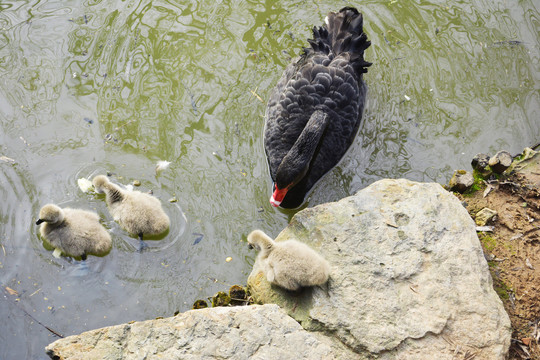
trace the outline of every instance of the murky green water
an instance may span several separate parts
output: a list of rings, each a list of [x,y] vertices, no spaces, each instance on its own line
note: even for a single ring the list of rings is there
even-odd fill
[[[181,1],[88,1],[0,2],[0,155],[14,160],[0,159],[0,284],[3,292],[0,301],[0,359],[45,358],[43,347],[57,338],[38,322],[64,335],[128,321],[153,318],[187,310],[196,299],[206,297],[233,284],[246,282],[255,254],[248,250],[244,238],[254,227],[275,236],[285,227],[293,212],[273,209],[268,202],[271,186],[262,143],[263,119],[266,98],[286,65],[306,44],[312,26],[321,24],[327,12],[349,4],[342,1],[227,1],[209,2]],[[540,4],[530,1],[417,2],[396,0],[353,2],[365,15],[365,30],[373,44],[365,57],[374,63],[366,77],[370,92],[363,125],[355,143],[338,167],[316,185],[307,206],[340,199],[383,177],[402,177],[422,181],[446,182],[454,168],[467,168],[474,153],[506,149],[513,153],[540,140]],[[110,171],[124,185],[136,179],[162,200],[173,224],[166,238],[150,242],[149,252],[136,253],[137,240],[125,234],[109,216],[103,198],[79,191],[76,179]],[[56,259],[43,245],[34,222],[40,207],[47,202],[97,210],[113,235],[113,250],[106,258],[89,257],[87,270],[65,258]],[[172,161],[170,168],[157,175],[154,167],[158,160]]]

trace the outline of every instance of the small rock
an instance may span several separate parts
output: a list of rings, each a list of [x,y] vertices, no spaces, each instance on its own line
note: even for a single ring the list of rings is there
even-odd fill
[[[497,212],[491,209],[488,208],[484,208],[481,210],[476,214],[475,221],[478,226],[485,226],[489,221],[493,219],[493,217],[497,215]]]
[[[225,292],[220,291],[217,293],[212,298],[212,307],[227,306],[229,306],[231,299]]]
[[[489,159],[489,163],[488,163],[491,168],[495,173],[500,174],[506,170],[512,163],[512,157],[510,153],[506,151],[498,151],[494,156]]]
[[[488,166],[490,158],[487,154],[481,153],[479,153],[474,156],[471,162],[473,169],[477,170],[482,171]]]
[[[456,170],[453,175],[449,183],[450,191],[455,191],[463,193],[469,189],[474,183],[474,178],[471,173],[464,170]]]
[[[138,180],[134,180],[133,182],[133,186],[137,186],[137,187],[141,185],[141,182]]]
[[[192,308],[192,309],[196,310],[197,309],[201,309],[206,308],[208,307],[208,303],[204,300],[196,300],[193,305]]]
[[[229,290],[229,295],[231,299],[231,305],[243,305],[246,303],[247,299],[247,294],[245,289],[241,286],[237,285],[233,285]]]

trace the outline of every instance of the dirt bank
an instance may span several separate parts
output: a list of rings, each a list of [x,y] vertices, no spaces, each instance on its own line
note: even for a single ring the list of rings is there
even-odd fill
[[[540,153],[529,152],[527,156],[523,156],[519,162],[515,160],[511,168],[497,179],[492,177],[488,180],[475,176],[476,191],[464,195],[456,194],[463,202],[474,220],[478,212],[487,207],[498,214],[486,224],[494,231],[478,232],[494,281],[494,287],[503,302],[511,320],[513,331],[510,359],[527,359],[540,360],[540,205]]]

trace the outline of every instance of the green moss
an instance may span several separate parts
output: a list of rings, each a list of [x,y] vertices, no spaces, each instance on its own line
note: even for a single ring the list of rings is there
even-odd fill
[[[490,235],[484,233],[480,233],[478,236],[480,241],[484,248],[486,252],[491,253],[497,246],[497,239],[496,239]]]
[[[499,275],[500,273],[499,267],[499,263],[494,261],[488,261],[489,266],[491,275],[493,279],[493,288],[498,295],[500,299],[504,302],[508,301],[510,298],[510,296],[513,292],[512,288],[502,281]]]
[[[506,284],[503,281],[499,280],[494,285],[494,290],[503,301],[508,300],[512,291],[512,289]]]
[[[466,191],[463,194],[463,196],[468,197],[466,196],[471,196],[477,192],[477,191],[482,190],[485,188],[484,180],[485,180],[484,176],[479,171],[475,170],[473,172],[474,184]]]

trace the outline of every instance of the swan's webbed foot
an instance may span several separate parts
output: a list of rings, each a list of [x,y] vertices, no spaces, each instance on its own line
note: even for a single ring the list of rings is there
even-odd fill
[[[143,252],[146,248],[147,250],[148,246],[143,240],[143,233],[139,233],[138,235],[139,239],[139,248],[138,252]]]

